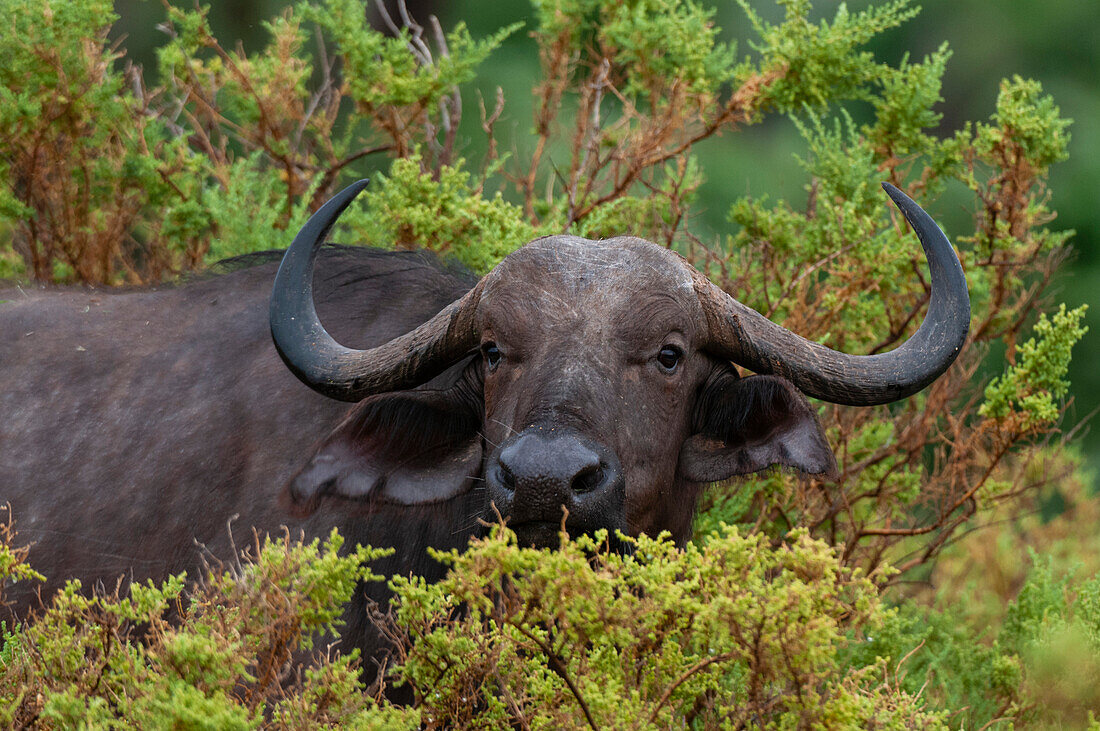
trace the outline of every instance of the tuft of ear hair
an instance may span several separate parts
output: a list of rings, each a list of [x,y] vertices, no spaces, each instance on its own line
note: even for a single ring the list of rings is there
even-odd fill
[[[686,440],[680,452],[680,472],[686,479],[696,482],[713,482],[734,476],[751,474],[775,466],[792,468],[806,474],[835,479],[838,475],[834,455],[812,409],[804,396],[785,378],[768,375],[740,378],[732,368],[724,368],[714,373],[704,386],[697,401],[693,435]]]

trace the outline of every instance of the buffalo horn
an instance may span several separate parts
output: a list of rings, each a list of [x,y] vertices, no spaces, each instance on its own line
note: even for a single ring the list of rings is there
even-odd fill
[[[887,182],[882,186],[905,216],[922,244],[931,272],[931,295],[926,315],[917,332],[896,349],[880,354],[859,356],[841,353],[800,337],[732,298],[701,274],[695,272],[695,288],[705,312],[710,334],[709,351],[758,373],[782,375],[808,395],[837,404],[867,406],[892,402],[917,393],[944,372],[957,357],[967,337],[970,320],[970,306],[967,285],[960,262],[947,238],[930,216],[905,194]]]
[[[332,399],[355,402],[371,394],[408,388],[430,380],[477,346],[479,335],[473,322],[482,287],[481,283],[414,330],[379,346],[365,350],[348,349],[334,340],[319,321],[313,299],[313,268],[317,252],[338,217],[367,184],[365,179],[344,189],[321,207],[300,230],[283,258],[276,276],[269,311],[270,326],[276,349],[290,370],[309,387]]]

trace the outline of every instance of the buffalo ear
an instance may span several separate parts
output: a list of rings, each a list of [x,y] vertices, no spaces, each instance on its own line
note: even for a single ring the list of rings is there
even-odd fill
[[[479,361],[475,359],[440,387],[394,392],[369,397],[355,406],[344,421],[324,439],[310,460],[286,485],[282,498],[296,514],[311,514],[323,497],[336,497],[371,504],[418,505],[445,501],[468,490],[481,473],[482,445],[480,434],[483,406]]]
[[[692,482],[713,482],[734,476],[751,474],[773,466],[789,467],[805,473],[835,479],[837,475],[835,457],[813,411],[803,395],[786,379],[775,376],[752,376],[741,379],[730,367],[713,374],[704,387],[697,402],[693,435],[686,440],[680,451],[680,473]]]

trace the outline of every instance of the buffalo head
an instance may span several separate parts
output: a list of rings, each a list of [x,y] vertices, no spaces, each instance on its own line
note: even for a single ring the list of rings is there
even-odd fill
[[[318,320],[312,298],[313,259],[335,219],[366,184],[362,181],[335,196],[307,222],[286,254],[275,283],[270,315],[273,339],[285,363],[306,385],[331,398],[360,402],[287,487],[295,506],[306,509],[325,495],[412,505],[448,500],[475,488],[484,494],[483,518],[498,510],[526,544],[553,544],[565,508],[570,532],[616,527],[632,534],[669,530],[679,542],[687,539],[700,484],[780,466],[827,477],[836,473],[834,456],[804,394],[842,405],[875,405],[904,398],[924,388],[952,363],[965,341],[969,324],[969,299],[961,266],[944,234],[921,208],[893,186],[884,186],[920,237],[932,272],[929,310],[919,330],[895,351],[873,356],[850,356],[803,339],[733,299],[675,253],[641,239],[626,237],[594,241],[563,235],[540,238],[512,253],[465,295],[414,330],[362,351],[335,343]],[[761,375],[740,377],[731,364],[741,365]]]

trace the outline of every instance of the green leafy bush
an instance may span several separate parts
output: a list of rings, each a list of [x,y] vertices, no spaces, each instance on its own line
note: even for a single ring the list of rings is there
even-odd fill
[[[109,46],[107,35],[112,15],[109,1],[67,3],[12,0],[2,5],[10,26],[0,42],[5,63],[0,71],[0,213],[12,234],[4,249],[14,248],[30,275],[45,280],[117,281],[119,270],[139,265],[157,273],[165,264],[146,243],[156,239],[156,222],[149,214],[172,196],[170,184],[186,141],[170,134],[167,124],[148,108],[147,100],[130,94],[126,77],[116,70],[117,53]],[[8,267],[19,260],[8,255]]]
[[[971,292],[973,315],[970,340],[954,367],[923,393],[897,406],[855,410],[826,406],[820,410],[843,473],[839,485],[825,489],[788,476],[762,475],[738,486],[736,493],[712,492],[700,531],[720,520],[757,526],[779,535],[799,524],[844,547],[844,558],[871,571],[885,560],[901,569],[900,578],[928,563],[970,522],[979,506],[1014,500],[1066,478],[1069,473],[1028,469],[1043,457],[1043,440],[1058,428],[1068,395],[1064,379],[1073,345],[1084,335],[1083,310],[1060,309],[1052,319],[1040,316],[1033,339],[1016,346],[1045,296],[1044,290],[1065,255],[1066,234],[1045,229],[1051,217],[1042,180],[1048,166],[1065,155],[1066,122],[1033,82],[1005,81],[992,119],[939,140],[922,130],[939,120],[927,107],[936,97],[947,54],[942,50],[925,60],[882,72],[875,121],[858,125],[843,107],[827,116],[809,110],[796,122],[810,153],[799,160],[811,179],[805,211],[783,201],[742,199],[731,206],[730,219],[741,227],[725,249],[702,251],[708,273],[738,298],[810,338],[850,352],[878,353],[894,348],[919,321],[928,290],[919,253],[911,245],[897,216],[882,205],[875,180],[884,176],[901,185],[908,178],[917,197],[927,200],[958,180],[976,194],[975,234],[956,236]],[[983,359],[993,345],[1006,348],[1011,366],[986,389],[980,379]]]
[[[863,666],[839,666],[837,653],[855,636],[882,621],[883,611],[874,582],[841,566],[831,548],[798,532],[773,549],[762,535],[744,536],[728,528],[680,551],[667,539],[637,538],[626,556],[609,551],[604,535],[564,542],[555,553],[517,547],[512,533],[497,529],[465,552],[441,556],[452,567],[446,578],[431,586],[418,579],[393,579],[399,597],[393,621],[404,639],[402,655],[394,673],[395,682],[412,686],[424,721],[429,727],[622,727],[717,726],[909,728],[940,726],[938,715],[924,712],[920,700],[891,686],[876,658]]]
[[[841,652],[857,666],[879,656],[899,663],[898,690],[920,695],[929,708],[953,709],[952,727],[977,728],[990,724],[1028,728],[1096,728],[1094,720],[1090,726],[1090,714],[1096,715],[1099,701],[1095,679],[1100,663],[1096,608],[1100,582],[1095,574],[1055,573],[1051,561],[1033,556],[1035,561],[1016,597],[1002,607],[1003,625],[965,621],[969,608],[945,603],[931,609],[909,601],[886,613],[882,623],[864,643],[850,645]]]
[[[65,728],[90,727],[183,728],[301,728],[349,723],[364,726],[400,718],[415,718],[415,712],[382,708],[361,688],[356,654],[314,653],[315,663],[306,670],[288,665],[293,657],[314,649],[314,641],[336,632],[344,606],[358,582],[375,579],[364,564],[384,553],[363,547],[341,552],[343,541],[334,531],[325,542],[265,538],[224,567],[213,569],[184,595],[185,578],[182,574],[159,584],[133,584],[124,592],[85,592],[78,581],[70,582],[35,620],[4,633],[0,657],[0,722],[7,727]],[[30,579],[24,566],[4,566],[0,581]],[[9,521],[3,549],[11,551]],[[172,609],[180,614],[171,624],[165,618]]]
[[[355,655],[316,654],[313,667],[287,670],[287,660],[338,628],[341,609],[359,580],[377,580],[364,565],[381,553],[361,547],[343,556],[337,533],[323,543],[265,539],[225,569],[212,571],[185,597],[182,575],[160,585],[132,585],[126,593],[84,595],[78,582],[71,582],[39,619],[4,636],[0,690],[5,724],[53,728],[108,725],[222,728],[313,728],[336,724],[362,727],[447,728],[551,727],[752,724],[781,728],[821,724],[830,727],[939,728],[944,714],[926,711],[920,699],[891,684],[886,664],[873,657],[865,665],[839,663],[839,652],[886,617],[874,582],[840,565],[833,549],[800,533],[773,549],[762,535],[742,536],[733,528],[681,551],[666,539],[637,538],[628,554],[612,553],[604,535],[567,540],[554,552],[517,547],[513,533],[499,526],[465,552],[441,555],[451,570],[439,584],[396,577],[388,627],[399,651],[390,682],[411,687],[417,699],[414,709],[398,708],[365,693],[358,679]],[[163,617],[171,606],[182,615],[171,625]]]

